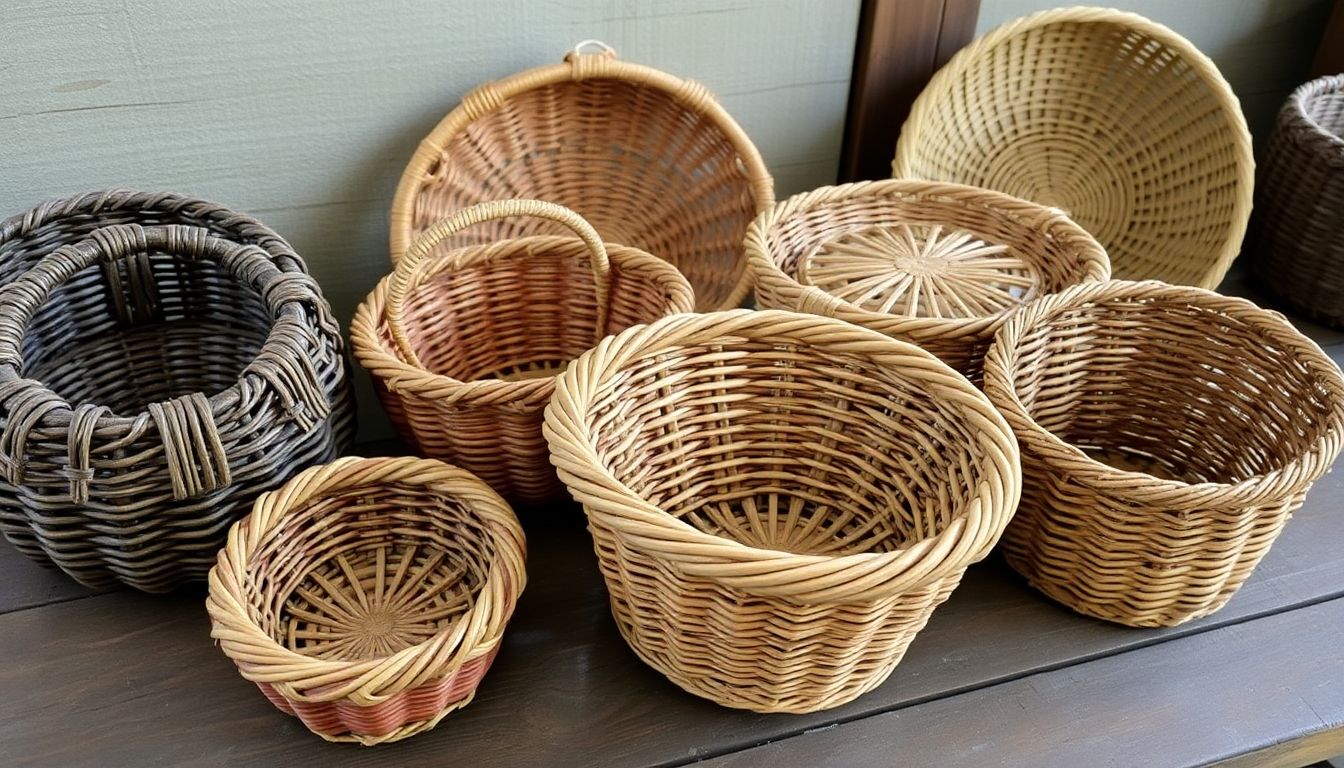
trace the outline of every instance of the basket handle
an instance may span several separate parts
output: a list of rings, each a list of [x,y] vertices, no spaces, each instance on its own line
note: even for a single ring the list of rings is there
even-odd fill
[[[440,220],[421,233],[397,262],[389,282],[386,321],[403,358],[410,365],[425,368],[414,351],[401,322],[406,296],[425,279],[445,270],[462,268],[467,255],[460,248],[431,261],[428,257],[435,247],[450,236],[482,222],[517,216],[528,216],[546,219],[562,224],[573,230],[588,248],[596,293],[597,316],[595,341],[605,337],[608,316],[611,273],[607,250],[596,230],[577,213],[560,205],[540,200],[513,199],[485,202],[460,210],[448,218]]]

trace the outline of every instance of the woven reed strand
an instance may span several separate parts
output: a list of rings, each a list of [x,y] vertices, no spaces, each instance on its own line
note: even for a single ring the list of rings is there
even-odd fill
[[[479,217],[462,217],[472,210],[493,216],[535,215],[549,206],[537,201],[498,201],[467,209],[425,234],[396,266],[407,279],[399,323],[416,361],[404,354],[389,322],[394,275],[382,281],[359,307],[351,324],[352,347],[359,363],[369,371],[384,407],[401,436],[423,455],[448,461],[475,473],[506,497],[535,504],[564,494],[551,466],[541,428],[543,410],[553,391],[555,374],[602,336],[672,313],[690,311],[695,303],[688,283],[674,267],[637,249],[573,237],[534,236],[460,248],[443,253],[439,242]],[[602,279],[594,276],[592,245],[604,250]],[[555,214],[582,230],[582,219]],[[604,309],[598,299],[604,291],[609,303]],[[607,282],[600,292],[595,279]]]
[[[966,566],[988,554],[1012,514],[1021,487],[1016,443],[1001,417],[969,382],[922,349],[838,320],[786,312],[741,310],[701,315],[677,315],[607,338],[568,367],[547,410],[546,432],[557,469],[575,499],[583,504],[620,632],[641,658],[682,688],[723,705],[765,712],[807,712],[837,706],[880,684],[891,673],[915,635],[959,581]]]
[[[536,68],[476,88],[421,142],[401,177],[391,211],[391,251],[394,262],[420,232],[459,209],[496,198],[534,198],[559,203],[580,213],[609,241],[637,247],[675,264],[693,285],[700,310],[740,306],[751,290],[741,238],[753,216],[773,204],[773,183],[758,151],[743,131],[703,86],[650,68],[617,60],[611,52],[592,54],[575,51],[563,63]],[[525,235],[558,233],[552,223],[536,220],[502,220],[455,236],[453,245],[492,242]]]
[[[1133,626],[1170,626],[1217,611],[1237,590],[1265,554],[1314,481],[1329,469],[1344,443],[1344,379],[1333,362],[1278,314],[1208,291],[1159,283],[1114,281],[1079,286],[1026,305],[1002,328],[985,360],[985,390],[1021,440],[1024,478],[1023,501],[1003,540],[1007,561],[1041,591],[1081,613]]]
[[[801,311],[842,319],[919,345],[974,380],[978,379],[983,356],[999,327],[1020,302],[1082,282],[1108,279],[1110,266],[1104,250],[1090,235],[1060,212],[1003,194],[962,185],[903,180],[890,180],[825,187],[790,197],[756,219],[747,232],[746,247],[761,307]],[[809,256],[848,237],[896,227],[939,228],[944,240],[969,235],[985,245],[1005,247],[985,260],[954,262],[936,252],[906,256],[911,263],[899,264],[897,254],[864,248],[863,259],[889,261],[885,274],[913,278],[916,315],[909,314],[909,294],[898,308],[885,311],[838,297],[802,278],[801,268]],[[1007,275],[992,262],[1012,262],[1022,274]],[[941,317],[919,312],[920,305],[951,309]],[[1013,294],[1004,293],[1004,280],[1012,280]]]
[[[350,445],[353,409],[339,329],[315,283],[280,240],[216,207],[176,197],[113,192],[47,204],[4,225],[7,268],[16,260],[39,259],[30,271],[10,278],[0,295],[0,446],[7,464],[0,486],[0,523],[7,539],[36,561],[53,564],[93,588],[122,583],[160,593],[205,576],[229,524],[245,513],[255,496],[311,462],[329,460]],[[119,224],[89,230],[90,219],[168,219],[176,210],[213,218],[217,229]],[[228,231],[225,221],[245,227],[238,235],[275,247],[275,251],[216,237],[211,232]],[[51,250],[67,232],[76,241]]]
[[[369,745],[399,740],[434,727],[447,713],[467,705],[498,651],[503,632],[526,582],[524,533],[509,506],[475,476],[438,461],[409,458],[346,458],[304,471],[276,491],[260,496],[251,515],[233,527],[209,577],[208,607],[214,637],[245,678],[256,683],[269,700],[329,741],[355,741]]]
[[[1216,287],[1239,252],[1251,206],[1254,169],[1251,140],[1236,97],[1211,60],[1175,32],[1137,15],[1103,8],[1077,7],[1042,11],[1002,25],[957,53],[932,79],[916,101],[899,137],[893,175],[972,184],[1061,208],[1105,245],[1117,279],[1152,279],[1207,288]]]
[[[1279,296],[1314,319],[1344,327],[1344,74],[1316,79],[1297,88],[1280,110],[1277,125],[1267,144],[1256,194],[1251,253],[1256,275]]]

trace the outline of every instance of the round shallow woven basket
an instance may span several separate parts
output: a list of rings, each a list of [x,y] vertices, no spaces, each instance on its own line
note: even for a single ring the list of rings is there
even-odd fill
[[[564,494],[549,461],[541,426],[544,408],[554,388],[554,377],[566,364],[607,334],[672,313],[691,311],[694,297],[684,277],[667,263],[634,248],[602,243],[595,231],[571,210],[541,201],[519,200],[486,203],[463,210],[426,231],[358,309],[351,326],[352,347],[359,362],[370,372],[387,413],[404,439],[424,455],[449,461],[478,475],[504,496],[533,504]],[[440,245],[454,234],[478,224],[512,216],[537,216],[569,226],[579,237],[533,236],[447,250]]]
[[[960,185],[902,179],[825,187],[787,199],[756,219],[747,232],[746,247],[761,307],[801,311],[843,319],[918,344],[974,380],[978,376],[982,359],[998,328],[1020,303],[1086,281],[1105,280],[1110,274],[1106,254],[1094,238],[1060,212],[1000,193]]]
[[[877,686],[889,675],[932,612],[957,585],[966,567],[989,553],[1014,510],[1020,491],[1019,457],[1013,435],[982,393],[934,356],[910,344],[840,321],[784,311],[737,311],[669,317],[606,339],[568,367],[547,410],[546,432],[559,474],[586,512],[620,632],[641,658],[682,688],[723,705],[763,712],[808,712],[840,705]]]
[[[1344,326],[1344,74],[1316,79],[1297,88],[1280,111],[1276,128],[1268,142],[1256,194],[1256,207],[1253,219],[1252,254],[1256,275],[1283,299],[1313,318],[1337,326]]]
[[[122,582],[146,591],[161,592],[205,576],[229,524],[245,513],[255,497],[308,464],[331,459],[348,446],[352,407],[339,329],[312,278],[301,272],[282,272],[262,248],[220,239],[197,227],[121,224],[94,230],[86,240],[58,248],[0,290],[0,518],[6,537],[32,558],[53,563],[80,582],[97,587]]]
[[[1104,244],[1117,279],[1149,279],[1212,288],[1219,283],[1239,251],[1251,207],[1254,165],[1249,134],[1236,97],[1211,60],[1170,29],[1133,14],[1102,8],[1075,7],[1043,11],[1002,25],[957,53],[933,78],[916,101],[900,135],[893,170],[896,176],[964,183],[997,190],[1062,209]]]
[[[355,741],[368,745],[399,740],[434,727],[447,713],[469,704],[500,647],[501,638],[526,581],[524,534],[510,507],[484,483],[467,472],[431,459],[403,458],[345,458],[300,473],[279,490],[260,496],[251,515],[233,527],[210,575],[207,605],[214,637],[245,678],[254,682],[271,702],[329,741]]]
[[[1024,489],[1019,509],[1003,540],[1007,561],[1041,591],[1081,613],[1133,626],[1170,626],[1217,611],[1248,577],[1315,480],[1329,469],[1344,443],[1344,379],[1333,362],[1282,317],[1241,299],[1164,283],[1115,281],[1079,286],[1026,305],[1002,328],[985,360],[985,390],[1016,432],[1023,454]]]
[[[702,85],[643,66],[617,60],[612,49],[599,45],[599,53],[585,53],[583,43],[558,64],[529,70],[476,88],[422,141],[401,178],[391,210],[391,251],[394,263],[421,232],[462,207],[499,198],[534,198],[561,204],[579,212],[606,240],[640,248],[676,265],[692,283],[699,311],[740,306],[751,290],[741,238],[752,218],[773,203],[773,183],[759,153],[744,132]],[[504,221],[455,236],[458,245],[558,232],[548,221]]]

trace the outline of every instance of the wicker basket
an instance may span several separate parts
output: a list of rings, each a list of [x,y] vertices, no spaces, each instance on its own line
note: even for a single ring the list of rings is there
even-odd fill
[[[636,248],[603,244],[591,227],[570,210],[538,200],[488,202],[462,211],[426,231],[358,309],[350,329],[355,357],[370,372],[388,415],[404,439],[424,455],[449,461],[478,475],[504,496],[528,503],[544,502],[564,493],[549,462],[541,427],[543,410],[554,388],[554,377],[571,360],[607,334],[672,313],[692,310],[692,289],[674,267]],[[536,216],[571,227],[581,237],[535,236],[459,248],[429,259],[441,242],[474,225],[512,216]]]
[[[896,176],[956,182],[994,189],[1064,210],[1106,247],[1116,278],[1154,279],[1209,288],[1216,287],[1239,251],[1251,206],[1253,177],[1251,139],[1235,95],[1208,58],[1170,29],[1133,14],[1102,8],[1075,7],[1045,11],[1004,24],[959,52],[933,78],[916,101],[900,135],[893,169]]]
[[[308,464],[329,459],[348,446],[351,404],[339,330],[311,277],[301,272],[282,272],[262,248],[219,239],[196,227],[119,224],[96,230],[85,240],[56,249],[0,291],[0,512],[6,537],[32,558],[50,561],[81,582],[97,588],[119,582],[156,593],[205,576],[229,524],[244,514],[257,495]]]
[[[1019,457],[1013,435],[985,397],[952,369],[917,347],[841,321],[788,312],[738,310],[667,318],[604,340],[566,369],[547,411],[546,432],[560,476],[586,511],[619,630],[640,657],[684,689],[727,706],[766,712],[806,712],[837,706],[880,684],[898,663],[910,641],[959,581],[965,568],[989,553],[1014,510],[1020,491]]]
[[[1079,286],[1024,306],[1001,330],[985,361],[985,390],[1016,432],[1023,452],[1024,487],[1021,505],[1003,540],[1008,562],[1042,592],[1082,613],[1133,626],[1170,626],[1216,611],[1233,595],[1268,549],[1313,482],[1328,470],[1344,443],[1344,380],[1335,364],[1282,317],[1241,299],[1155,282],[1112,282]]]
[[[960,185],[903,180],[889,180],[826,187],[787,199],[756,219],[747,232],[746,247],[761,306],[832,316],[918,344],[974,380],[995,333],[1018,304],[1081,282],[1107,279],[1110,265],[1100,244],[1061,212],[999,193]]]
[[[208,611],[212,620],[212,634],[246,679],[254,681],[271,702],[329,741],[356,741],[368,745],[398,740],[434,727],[446,714],[469,703],[499,649],[502,635],[526,582],[523,530],[508,505],[479,479],[462,470],[432,460],[403,458],[345,458],[301,473],[279,490],[261,496],[250,516],[232,528],[209,579]]]
[[[1344,326],[1344,74],[1312,80],[1297,89],[1280,110],[1277,128],[1269,139],[1257,189],[1251,252],[1257,276],[1282,298],[1311,317],[1336,326]]]
[[[391,251],[394,262],[421,232],[458,209],[492,199],[536,198],[568,206],[585,217],[609,241],[637,247],[675,264],[694,286],[700,311],[741,305],[751,290],[741,238],[753,216],[773,204],[773,183],[753,143],[703,86],[644,66],[619,61],[608,46],[589,54],[582,43],[559,64],[536,68],[476,88],[422,141],[401,178],[391,210]],[[454,242],[463,245],[558,231],[547,221],[505,221],[458,236]]]

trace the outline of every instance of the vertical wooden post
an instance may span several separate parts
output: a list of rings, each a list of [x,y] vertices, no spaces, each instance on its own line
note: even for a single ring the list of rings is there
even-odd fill
[[[889,177],[897,134],[913,102],[934,72],[972,38],[979,12],[979,0],[864,0],[861,11],[839,175],[840,182]]]
[[[1336,0],[1329,20],[1322,36],[1311,72],[1310,78],[1344,73],[1344,0]]]

